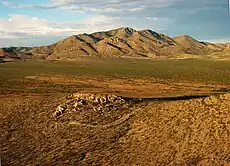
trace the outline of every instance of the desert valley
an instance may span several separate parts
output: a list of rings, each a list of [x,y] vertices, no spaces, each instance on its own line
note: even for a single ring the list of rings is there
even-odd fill
[[[152,30],[136,30],[132,28],[124,27],[116,29],[88,34],[74,35],[47,46],[31,47],[5,47],[0,49],[0,157],[2,166],[64,165],[83,166],[94,165],[111,166],[121,166],[138,165],[142,166],[169,165],[221,165],[228,166],[230,162],[230,54],[229,42],[221,44],[199,41],[190,36],[185,35],[172,38],[164,34],[158,33]]]

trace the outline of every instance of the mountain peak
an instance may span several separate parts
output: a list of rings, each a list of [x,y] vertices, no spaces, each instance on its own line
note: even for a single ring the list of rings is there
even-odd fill
[[[138,31],[139,33],[143,33],[152,35],[153,36],[158,37],[160,35],[158,33],[149,29],[146,29]]]
[[[125,38],[130,37],[137,31],[135,29],[128,27],[123,27],[119,28],[111,31],[114,32],[114,36],[121,37],[127,37]]]
[[[137,31],[136,30],[130,27],[123,27],[116,29],[118,30],[129,31],[133,32]]]
[[[183,40],[181,39],[185,40],[189,40],[198,41],[191,36],[187,35],[180,35],[182,36],[178,36],[173,39],[178,39],[176,40],[180,39]]]

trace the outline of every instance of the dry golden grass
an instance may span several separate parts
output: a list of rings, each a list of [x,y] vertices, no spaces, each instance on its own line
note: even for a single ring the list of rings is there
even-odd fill
[[[81,166],[92,165],[139,165],[143,166],[150,165],[227,165],[230,161],[229,141],[230,125],[230,94],[201,98],[203,94],[209,95],[211,93],[225,93],[229,91],[229,62],[197,61],[190,60],[180,61],[138,61],[121,60],[117,61],[85,60],[76,62],[20,62],[8,63],[0,65],[0,148],[0,155],[3,165],[21,166],[28,165],[77,165]],[[121,109],[107,111],[102,114],[92,109],[81,109],[64,112],[60,117],[53,117],[56,107],[66,101],[66,96],[70,93],[79,91],[84,92],[107,93],[111,92],[120,95],[132,97],[147,97],[148,99],[138,100]],[[198,94],[202,94],[198,99],[194,99]]]
[[[26,79],[46,82],[58,84],[73,85],[77,85],[81,84],[87,87],[78,88],[77,91],[82,92],[93,92],[112,93],[117,94],[128,97],[140,97],[144,98],[159,97],[164,97],[186,95],[192,95],[197,94],[195,95],[209,94],[224,88],[230,89],[230,85],[216,85],[194,82],[188,82],[184,81],[176,82],[173,80],[166,80],[158,79],[150,77],[141,78],[131,78],[127,79],[125,78],[121,79],[117,78],[116,79],[105,77],[100,76],[90,77],[86,76],[76,77],[67,77],[59,75],[55,76],[37,75],[39,76],[29,76],[25,77]]]
[[[81,166],[88,165],[156,165],[206,165],[208,166],[228,164],[230,160],[229,142],[230,122],[229,112],[230,110],[230,95],[214,96],[208,98],[179,101],[141,103],[134,105],[128,110],[118,110],[99,116],[95,119],[95,112],[88,110],[83,110],[76,112],[71,112],[65,113],[57,119],[52,117],[53,112],[58,104],[62,103],[65,99],[61,96],[56,94],[52,96],[45,96],[41,95],[33,96],[2,96],[0,102],[0,122],[0,152],[3,165],[13,165],[77,165]]]

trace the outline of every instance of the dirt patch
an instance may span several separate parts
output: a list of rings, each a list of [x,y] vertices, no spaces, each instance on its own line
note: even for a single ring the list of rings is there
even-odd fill
[[[39,96],[41,97],[22,96],[12,97],[10,96],[0,101],[0,112],[2,116],[0,116],[0,156],[3,165],[83,165],[97,165],[102,162],[107,155],[112,155],[116,151],[112,152],[113,147],[119,149],[119,145],[116,143],[117,139],[123,136],[129,129],[129,118],[125,117],[126,113],[121,110],[115,112],[110,116],[111,126],[109,127],[91,127],[88,125],[76,125],[75,121],[93,125],[97,122],[105,122],[106,118],[106,115],[99,115],[96,120],[93,113],[87,110],[83,110],[69,116],[66,114],[57,119],[52,116],[58,104],[66,99],[61,96]],[[76,119],[71,119],[72,116]]]
[[[67,96],[59,95],[55,94],[50,96],[38,95],[31,96],[9,95],[1,98],[0,103],[0,155],[3,165],[78,165],[82,166],[91,165],[197,165],[221,165],[230,163],[229,139],[230,127],[230,95],[212,96],[207,98],[172,101],[153,101],[133,103],[127,103],[127,100],[110,94],[87,94],[75,93],[78,95]],[[67,105],[65,111],[61,115],[53,117],[53,114],[60,104]],[[106,108],[106,104],[111,104],[118,100],[117,105],[112,105],[102,113],[103,108]],[[68,108],[75,105],[74,110]],[[94,111],[100,106],[103,106],[98,110]]]
[[[223,165],[230,162],[230,148],[229,150],[230,142],[229,138],[230,130],[230,94],[219,96],[212,96],[207,98],[201,99],[182,101],[169,102],[156,104],[151,103],[145,108],[139,111],[133,120],[131,130],[119,141],[124,145],[122,149],[126,155],[122,157],[120,163],[132,163],[132,165]]]
[[[183,81],[177,82],[174,80],[163,80],[150,77],[142,78],[143,79],[132,78],[126,79],[128,78],[112,78],[100,76],[89,77],[85,76],[77,76],[79,77],[74,76],[70,77],[58,75],[56,76],[38,75],[40,76],[29,76],[25,79],[40,81],[46,81],[52,83],[69,86],[72,85],[84,85],[84,87],[75,88],[76,91],[87,93],[113,93],[119,95],[130,97],[152,97],[171,96],[182,95],[201,94],[205,94],[217,92],[220,89],[226,88],[230,88],[230,85],[217,85],[207,84],[196,82],[189,82]]]

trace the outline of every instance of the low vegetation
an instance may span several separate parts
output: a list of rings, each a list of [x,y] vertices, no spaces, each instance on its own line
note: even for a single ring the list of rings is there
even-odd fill
[[[111,59],[104,60],[98,59],[83,59],[76,62],[66,61],[67,62],[55,61],[21,61],[6,63],[0,65],[0,94],[21,93],[49,93],[64,92],[68,93],[76,91],[79,89],[93,89],[91,88],[105,89],[111,92],[112,89],[118,92],[124,89],[129,89],[130,92],[137,91],[136,93],[145,91],[146,93],[150,92],[152,86],[152,91],[168,91],[169,96],[172,89],[177,89],[179,94],[182,93],[199,93],[199,91],[210,92],[223,88],[229,88],[230,82],[230,67],[229,62],[220,62],[191,60],[163,60],[151,61],[147,60]],[[110,85],[105,83],[111,83]]]
[[[110,59],[84,58],[77,61],[20,61],[8,62],[0,64],[0,156],[2,165],[20,166],[29,165],[77,165],[81,166],[92,165],[211,165],[226,165],[230,163],[229,137],[230,129],[230,95],[225,93],[230,91],[230,61],[225,61],[183,60],[153,60]]]

